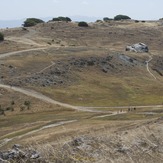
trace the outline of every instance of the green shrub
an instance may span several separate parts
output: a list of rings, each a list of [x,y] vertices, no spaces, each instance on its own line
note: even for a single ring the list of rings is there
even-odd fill
[[[52,21],[60,21],[60,19],[58,18],[53,18]]]
[[[4,36],[3,33],[0,33],[0,41],[3,41],[4,40]]]
[[[24,22],[23,26],[26,27],[34,26],[39,23],[44,23],[44,21],[40,19],[34,18],[27,18]]]
[[[103,21],[107,22],[108,21],[113,20],[113,19],[106,17],[105,18],[104,16]]]
[[[60,21],[71,22],[72,21],[69,17],[65,17],[59,16],[61,17],[53,18],[52,21]]]
[[[82,21],[83,22],[79,22],[78,25],[80,27],[88,27],[88,24],[86,22]]]
[[[114,20],[122,20],[131,19],[129,16],[123,15],[118,15],[114,17]]]

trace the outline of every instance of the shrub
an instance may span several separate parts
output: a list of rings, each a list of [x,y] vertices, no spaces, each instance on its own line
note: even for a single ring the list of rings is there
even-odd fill
[[[114,20],[113,19],[106,17],[104,17],[103,20],[104,21],[106,22],[110,20]]]
[[[29,111],[31,103],[30,101],[29,101],[24,101],[24,105],[26,106]]]
[[[4,36],[3,33],[0,33],[0,41],[3,41],[4,40]]]
[[[78,25],[80,27],[88,27],[88,24],[87,23],[82,21],[83,22],[79,22]]]
[[[61,17],[53,18],[52,21],[62,21],[71,22],[72,21],[69,17],[65,17],[59,16]]]
[[[44,21],[40,19],[34,18],[27,18],[24,22],[23,26],[26,27],[34,26],[39,23],[43,23]]]
[[[60,19],[58,18],[53,18],[52,21],[60,21]]]
[[[139,23],[139,21],[137,20],[135,20],[135,23]]]
[[[122,20],[131,19],[129,16],[123,15],[118,15],[114,17],[114,20]]]
[[[96,23],[98,23],[102,22],[102,20],[96,20]]]

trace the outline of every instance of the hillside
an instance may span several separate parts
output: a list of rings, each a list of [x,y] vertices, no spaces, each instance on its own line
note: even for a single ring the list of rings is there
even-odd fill
[[[33,145],[41,154],[47,160],[65,162],[120,162],[138,162],[142,163],[156,160],[161,163],[163,159],[163,150],[161,146],[162,140],[163,93],[163,30],[162,21],[153,21],[135,23],[134,21],[112,21],[107,22],[90,23],[88,28],[78,27],[77,23],[55,22],[51,22],[39,24],[33,27],[6,29],[1,29],[5,36],[5,41],[0,42],[0,122],[1,129],[0,136],[0,147],[3,151],[15,144],[19,143],[25,147]],[[149,46],[149,53],[138,53],[125,51],[125,47],[141,41]],[[42,154],[46,151],[40,151],[40,148],[46,147],[51,152],[56,150],[54,144],[61,151],[63,150],[65,158],[58,152],[54,152],[52,156]],[[143,150],[145,155],[138,159]]]

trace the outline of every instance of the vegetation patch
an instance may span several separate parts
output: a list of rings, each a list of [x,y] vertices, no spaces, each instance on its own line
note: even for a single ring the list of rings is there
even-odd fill
[[[114,20],[127,20],[131,19],[129,16],[125,15],[118,15],[114,17]]]
[[[25,27],[29,27],[34,26],[40,23],[44,23],[44,21],[40,19],[36,18],[27,18],[24,22],[23,26]]]
[[[88,27],[89,26],[88,23],[81,21],[83,22],[79,22],[78,25],[80,27]]]
[[[4,34],[0,32],[0,41],[4,41]]]

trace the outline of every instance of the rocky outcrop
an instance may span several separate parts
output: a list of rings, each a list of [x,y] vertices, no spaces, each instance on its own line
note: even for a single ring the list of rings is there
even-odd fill
[[[27,161],[28,161],[32,163],[33,162],[37,163],[38,162],[45,163],[45,159],[44,161],[40,156],[40,155],[36,150],[30,149],[26,149],[24,150],[20,148],[22,148],[19,144],[15,144],[12,148],[12,149],[6,151],[2,151],[2,153],[0,150],[0,163],[9,163],[13,161],[17,162],[21,162],[22,159],[24,161],[22,162]]]
[[[139,53],[148,52],[149,50],[148,46],[146,44],[142,43],[137,43],[126,47],[126,51],[130,51]]]
[[[67,59],[58,60],[53,66],[51,66],[40,73],[40,72],[29,75],[25,77],[19,78],[21,77],[15,78],[14,76],[14,81],[11,76],[11,79],[9,79],[1,78],[1,81],[5,84],[11,85],[14,86],[25,86],[30,84],[30,85],[34,86],[38,85],[44,87],[52,86],[69,85],[78,80],[78,78],[75,74],[75,72],[81,72],[85,69],[90,69],[88,70],[92,71],[96,70],[106,74],[115,74],[122,73],[123,70],[124,74],[126,72],[130,69],[130,70],[137,67],[144,66],[144,61],[139,60],[129,56],[122,54],[116,53],[114,54],[109,54],[105,56],[99,56],[79,57],[70,57]]]

